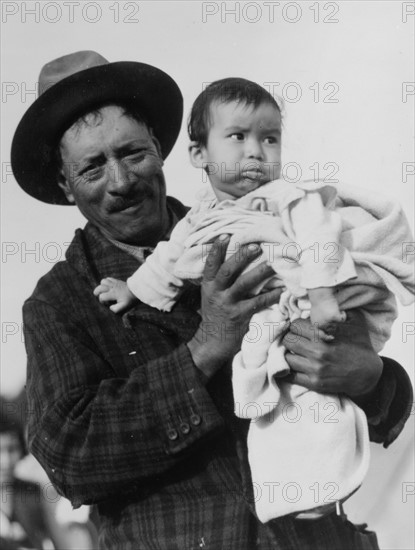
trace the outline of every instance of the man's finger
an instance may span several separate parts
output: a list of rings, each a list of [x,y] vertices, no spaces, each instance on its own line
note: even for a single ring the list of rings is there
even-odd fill
[[[224,290],[230,288],[238,279],[241,274],[248,266],[255,259],[261,254],[260,246],[256,244],[248,244],[250,245],[243,246],[234,254],[223,263],[218,271],[215,279],[218,289]]]
[[[255,313],[263,310],[274,304],[278,303],[283,289],[276,288],[256,296],[244,301],[244,306],[248,308],[247,310],[251,316]]]
[[[286,348],[288,352],[294,353],[303,357],[307,357],[313,347],[313,342],[310,338],[305,337],[298,327],[293,330],[290,325],[290,328],[284,336],[282,340],[282,345]]]
[[[224,290],[231,287],[235,283],[236,289],[240,284],[239,279],[244,279],[245,273],[241,278],[241,274],[249,265],[252,262],[261,255],[261,249],[259,245],[252,243],[252,244],[241,246],[239,250],[224,262],[217,274],[216,281],[218,288]],[[245,295],[239,297],[246,298],[246,292]]]
[[[291,323],[290,332],[294,341],[296,336],[312,341],[315,341],[316,333],[319,330],[317,326],[313,325],[309,319],[303,319],[299,318],[301,319],[297,319]]]
[[[347,310],[347,316],[345,321],[340,325],[349,331],[357,330],[360,332],[364,327],[366,330],[366,325],[363,312],[357,309]]]
[[[327,336],[323,330],[319,329],[317,323],[313,324],[311,323],[310,319],[297,319],[291,323],[289,331],[285,335],[282,343],[291,351],[302,354],[307,354],[310,347],[317,343],[329,343],[333,341],[333,339]]]
[[[314,370],[310,361],[308,357],[293,353],[289,352],[285,353],[285,358],[292,372],[300,372],[306,374],[311,374]]]
[[[211,281],[215,279],[218,272],[225,259],[227,247],[229,243],[230,237],[229,235],[222,235],[217,239],[216,239],[211,248],[206,259],[205,265],[203,273],[203,281]]]
[[[322,385],[317,383],[317,381],[315,380],[306,373],[298,372],[292,372],[285,377],[284,376],[284,380],[292,384],[297,384],[306,388],[310,390],[317,391],[322,391]]]
[[[235,282],[232,289],[233,296],[237,299],[244,299],[248,296],[252,295],[252,291],[262,283],[265,283],[270,277],[275,276],[275,271],[266,262],[262,262],[239,277]],[[258,256],[257,252],[253,250],[251,261]]]

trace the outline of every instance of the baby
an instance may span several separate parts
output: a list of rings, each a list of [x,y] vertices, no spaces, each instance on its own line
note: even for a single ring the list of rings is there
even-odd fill
[[[110,278],[103,279],[94,292],[103,303],[113,302],[112,311],[121,312],[138,300],[164,311],[170,311],[179,297],[186,280],[200,281],[209,246],[220,234],[230,234],[229,254],[235,252],[241,244],[261,242],[262,256],[274,269],[276,276],[266,285],[279,285],[285,289],[278,304],[253,316],[249,330],[233,363],[233,381],[236,415],[252,419],[248,435],[248,453],[253,483],[260,495],[256,500],[256,511],[261,522],[292,513],[304,519],[319,517],[337,501],[343,501],[360,486],[368,468],[370,450],[365,414],[348,398],[317,393],[285,381],[283,377],[289,370],[280,341],[288,320],[308,316],[321,330],[317,333],[328,342],[334,338],[336,324],[345,320],[345,310],[363,306],[374,348],[380,350],[389,336],[391,325],[396,316],[393,291],[406,305],[413,300],[414,283],[410,265],[404,265],[400,257],[402,241],[411,241],[410,232],[399,208],[384,199],[370,197],[359,189],[341,184],[337,188],[317,182],[289,183],[281,180],[281,112],[274,98],[262,87],[245,79],[229,78],[212,83],[195,100],[189,122],[189,151],[191,163],[207,172],[211,186],[173,231],[170,240],[159,243],[151,256],[126,283]],[[316,409],[334,413],[330,421],[316,423]],[[283,489],[294,484],[300,488],[300,498],[288,497]],[[286,414],[290,406],[299,407],[301,417],[292,422]]]
[[[204,169],[208,175],[214,194],[206,193],[198,205],[192,208],[183,224],[189,231],[192,221],[202,212],[209,210],[222,201],[237,199],[273,180],[279,179],[281,170],[281,115],[279,106],[274,99],[265,89],[247,80],[230,78],[213,83],[195,100],[189,126],[191,142],[189,146],[190,159],[193,166]],[[344,320],[345,314],[340,311],[335,295],[335,285],[344,281],[330,279],[329,284],[318,287],[307,285],[308,295],[311,305],[311,320],[327,330],[333,322]],[[338,214],[325,212],[319,192],[305,198],[307,205],[302,202],[297,212],[290,212],[304,228],[306,233],[310,232],[309,220],[304,219],[303,214],[308,214],[314,209],[313,217],[320,217],[314,222],[315,226],[324,225],[324,242],[334,242],[339,230]],[[111,307],[112,311],[119,312],[128,307],[136,300],[139,292],[132,277],[128,283],[105,278],[97,291],[101,301],[117,301]],[[279,182],[281,201],[290,201],[290,206],[294,206],[304,194],[285,182]],[[250,206],[250,210],[271,211],[265,197],[255,197]],[[150,305],[168,311],[174,303],[163,305],[158,302],[150,303],[147,289],[140,298]],[[165,286],[177,284],[178,289],[182,287],[182,282],[173,280],[164,281]],[[166,251],[163,246],[163,264],[172,260],[164,256]],[[335,225],[330,234],[328,223]],[[353,271],[342,280],[355,276]],[[324,266],[328,272],[333,263]]]

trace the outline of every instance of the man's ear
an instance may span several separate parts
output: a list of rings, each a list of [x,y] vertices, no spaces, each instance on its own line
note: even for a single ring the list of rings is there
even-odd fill
[[[162,165],[164,165],[164,161],[163,161],[161,148],[160,144],[153,131],[152,128],[148,128],[151,138],[155,146],[159,156],[162,163]]]
[[[71,189],[62,169],[59,171],[58,178],[58,184],[64,193],[67,200],[70,204],[75,204],[75,200]]]
[[[198,168],[205,168],[205,148],[195,141],[191,141],[188,146],[188,149],[190,161],[193,167]]]

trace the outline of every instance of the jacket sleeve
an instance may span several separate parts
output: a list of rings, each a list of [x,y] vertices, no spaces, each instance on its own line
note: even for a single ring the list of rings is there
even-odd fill
[[[382,375],[373,397],[367,405],[362,407],[365,412],[368,419],[369,432],[370,440],[377,443],[381,443],[386,448],[396,439],[401,432],[410,414],[413,413],[413,391],[411,382],[409,376],[401,365],[390,358],[382,357],[384,367]]]
[[[147,488],[196,449],[198,443],[222,430],[224,422],[202,381],[185,344],[175,346],[159,331],[149,328],[147,334],[143,334],[143,349],[132,352],[116,349],[107,354],[74,314],[74,319],[69,318],[67,312],[37,299],[29,299],[24,305],[25,341],[28,355],[29,443],[31,451],[42,465],[58,491],[71,500],[74,506],[102,501],[122,492],[137,491],[147,484]],[[135,361],[136,367],[127,369],[128,360]],[[120,365],[116,376],[112,365],[118,361]],[[155,358],[155,350],[164,354]],[[125,369],[125,376],[118,376]],[[100,323],[92,318],[91,322]]]

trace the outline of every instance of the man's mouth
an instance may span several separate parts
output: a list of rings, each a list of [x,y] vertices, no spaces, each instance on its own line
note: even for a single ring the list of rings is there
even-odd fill
[[[110,213],[119,213],[133,210],[139,207],[150,195],[149,193],[141,193],[140,197],[130,198],[131,199],[120,198],[113,201],[108,209]]]
[[[109,209],[110,214],[111,213],[119,213],[133,208],[139,205],[140,201],[131,201],[125,202],[127,201],[123,201],[121,202],[117,202],[111,205]]]

